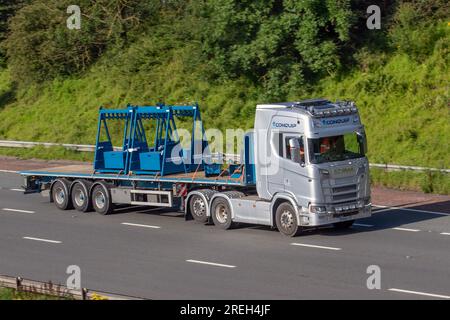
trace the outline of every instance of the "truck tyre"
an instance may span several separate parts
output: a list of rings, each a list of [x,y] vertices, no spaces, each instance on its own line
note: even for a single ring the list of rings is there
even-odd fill
[[[334,228],[340,230],[347,229],[351,227],[353,225],[354,221],[355,220],[351,220],[347,221],[339,222],[333,224]]]
[[[90,182],[83,180],[78,180],[76,181],[75,181],[72,187],[71,193],[71,197],[74,208],[79,211],[83,212],[87,212],[92,210],[92,204],[91,200],[89,196],[89,191],[91,184]]]
[[[279,230],[279,232],[286,236],[293,237],[297,236],[301,231],[302,227],[298,223],[296,213],[292,205],[288,202],[284,202],[278,206],[275,216],[277,229]]]
[[[231,214],[231,210],[227,200],[223,197],[219,197],[214,199],[211,207],[211,214],[214,225],[220,228],[225,230],[227,229],[231,229],[234,225],[232,221]]]
[[[52,187],[52,191],[51,193],[53,202],[55,203],[56,207],[62,210],[68,210],[73,208],[69,190],[70,182],[65,179],[59,179],[54,182],[54,183]]]
[[[95,211],[100,214],[105,215],[112,213],[114,209],[114,205],[111,198],[110,192],[107,186],[103,184],[98,184],[93,188],[91,199],[92,197],[92,205]]]
[[[191,196],[189,200],[190,212],[195,221],[201,222],[202,223],[206,223],[208,219],[207,214],[207,204],[204,199],[204,198],[199,195],[195,194]]]

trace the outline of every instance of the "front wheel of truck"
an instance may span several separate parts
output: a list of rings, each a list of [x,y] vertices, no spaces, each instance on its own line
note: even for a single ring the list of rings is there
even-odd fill
[[[279,205],[276,211],[275,217],[276,221],[276,225],[279,232],[286,236],[294,237],[300,234],[302,230],[302,226],[299,226],[295,210],[291,204],[286,202]]]

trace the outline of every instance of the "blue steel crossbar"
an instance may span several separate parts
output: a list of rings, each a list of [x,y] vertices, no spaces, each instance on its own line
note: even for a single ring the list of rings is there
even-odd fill
[[[195,155],[196,151],[201,152],[199,166],[203,163],[203,152],[208,146],[198,104],[190,105],[179,105],[135,106],[130,104],[124,109],[106,109],[100,108],[99,114],[94,165],[94,170],[104,173],[143,174],[156,174],[161,176],[172,173],[187,172],[198,168]],[[193,118],[190,146],[190,153],[186,157],[186,151],[180,146],[180,138],[177,133],[175,118]],[[124,121],[122,150],[116,152],[113,148],[107,122],[116,120]],[[149,146],[143,121],[155,121],[155,137],[154,146]],[[201,129],[201,137],[196,136],[196,127],[198,123]],[[106,140],[100,141],[102,128],[105,130]],[[171,157],[171,154],[179,150],[181,156]],[[194,150],[199,140],[201,144],[201,150]],[[176,164],[175,158],[182,161]]]

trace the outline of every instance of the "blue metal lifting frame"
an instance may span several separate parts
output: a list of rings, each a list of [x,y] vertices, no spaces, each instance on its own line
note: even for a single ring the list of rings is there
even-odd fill
[[[173,173],[188,172],[201,169],[203,162],[203,152],[208,146],[198,104],[177,106],[160,104],[156,106],[138,106],[128,105],[126,109],[106,109],[100,108],[96,144],[94,170],[101,173],[136,174],[153,174],[162,176]],[[175,164],[170,157],[171,148],[180,143],[175,124],[175,117],[193,117],[193,123],[191,137],[191,148],[187,158],[185,154],[185,150],[181,149],[181,164]],[[107,124],[111,120],[120,120],[124,121],[123,143],[121,151],[114,151],[112,146],[111,139]],[[156,120],[155,137],[154,146],[149,148],[142,120]],[[201,150],[200,159],[196,159],[195,149],[197,138],[195,133],[198,121],[201,127]],[[100,141],[102,126],[106,134],[106,141]]]
[[[129,104],[126,109],[104,109],[100,107],[99,112],[97,133],[96,140],[96,145],[94,159],[94,170],[103,173],[125,173],[126,164],[128,161],[128,148],[129,141],[128,137],[132,127],[133,109]],[[114,151],[114,146],[112,145],[111,136],[108,127],[108,121],[112,121],[114,120],[120,120],[125,122],[123,136],[122,151]],[[105,131],[106,137],[106,141],[100,141],[101,138],[102,126]]]

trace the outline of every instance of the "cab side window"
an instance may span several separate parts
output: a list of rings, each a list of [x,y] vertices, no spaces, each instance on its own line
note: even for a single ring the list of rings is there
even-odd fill
[[[277,132],[273,134],[272,139],[272,143],[276,152],[279,157],[284,157],[284,153],[283,155],[284,150],[283,141],[283,137],[282,133]]]
[[[284,150],[283,157],[290,160],[301,163],[305,163],[305,155],[304,140],[302,136],[301,137],[289,136],[285,136],[284,139]]]

